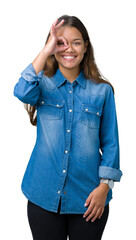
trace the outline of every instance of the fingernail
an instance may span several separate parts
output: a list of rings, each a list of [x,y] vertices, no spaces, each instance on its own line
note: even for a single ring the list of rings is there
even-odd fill
[[[83,218],[85,218],[85,215],[83,215]]]
[[[85,203],[84,206],[87,206],[87,203]]]

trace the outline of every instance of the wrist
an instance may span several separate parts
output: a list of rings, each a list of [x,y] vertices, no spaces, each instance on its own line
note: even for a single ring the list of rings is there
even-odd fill
[[[103,191],[108,193],[108,191],[110,190],[110,186],[109,188],[108,184],[104,183],[100,183],[99,188]]]
[[[46,59],[51,55],[46,46],[41,50],[41,53],[45,58]]]
[[[35,70],[36,74],[36,75],[42,70],[43,70],[45,64],[48,57],[48,53],[42,49],[39,53],[37,57],[36,57],[32,63],[33,66]]]
[[[47,42],[42,50],[43,52],[43,54],[45,54],[47,58],[52,55],[53,55],[53,51],[51,47]]]
[[[103,177],[100,181],[100,183],[103,183],[108,185],[110,189],[113,189],[114,185],[114,181],[110,179],[103,179]]]

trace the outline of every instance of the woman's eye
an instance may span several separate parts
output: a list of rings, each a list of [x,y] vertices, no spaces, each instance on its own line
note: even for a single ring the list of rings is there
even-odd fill
[[[80,42],[74,42],[74,45],[80,45]]]
[[[64,45],[64,43],[62,42],[58,42],[57,45]]]

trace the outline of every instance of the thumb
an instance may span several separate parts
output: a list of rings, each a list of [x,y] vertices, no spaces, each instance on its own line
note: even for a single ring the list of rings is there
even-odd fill
[[[87,205],[91,202],[93,195],[92,197],[92,193],[91,192],[85,202],[84,206],[89,206]]]

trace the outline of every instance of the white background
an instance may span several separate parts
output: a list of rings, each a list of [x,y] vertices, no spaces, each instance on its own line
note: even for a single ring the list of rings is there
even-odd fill
[[[41,1],[27,0],[19,1],[15,0],[9,1],[4,0],[0,7],[0,62],[1,71],[0,74],[0,101],[1,105],[0,128],[0,134],[1,140],[0,149],[0,214],[1,224],[0,239],[28,240],[32,239],[27,219],[26,208],[27,201],[21,191],[20,187],[23,175],[36,139],[36,128],[29,123],[29,119],[23,105],[18,99],[13,96],[13,89],[20,76],[20,74],[28,64],[32,62],[39,52],[43,47],[52,22],[58,17],[64,14],[74,15],[81,19],[87,28],[95,51],[95,55],[98,66],[105,77],[107,77],[114,87],[119,130],[120,146],[121,168],[124,174],[120,183],[116,183],[113,192],[113,199],[110,204],[110,213],[108,222],[103,237],[104,240],[124,239],[136,239],[135,227],[136,203],[135,191],[136,181],[135,173],[136,161],[135,151],[136,147],[136,75],[135,71],[136,45],[135,24],[136,20],[135,1],[131,0],[116,0],[112,1],[106,0],[75,1],[71,0],[67,1]]]

